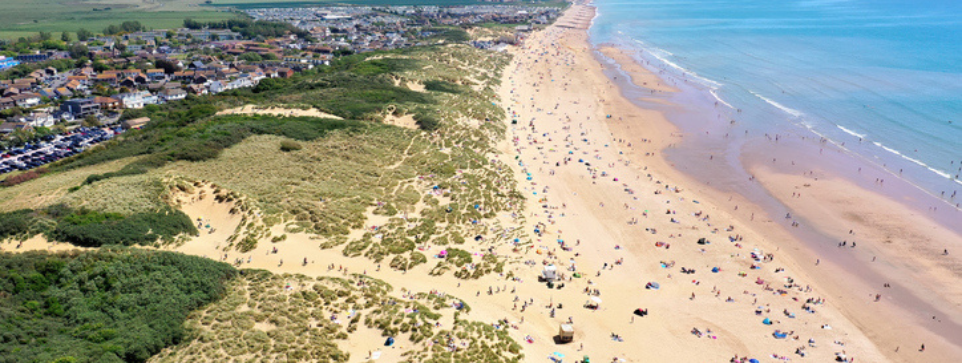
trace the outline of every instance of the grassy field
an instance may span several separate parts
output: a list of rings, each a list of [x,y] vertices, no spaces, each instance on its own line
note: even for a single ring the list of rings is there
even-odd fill
[[[177,27],[181,26],[185,18],[192,18],[198,20],[220,20],[240,16],[233,13],[218,11],[214,8],[205,8],[197,6],[202,0],[183,0],[146,2],[135,0],[101,0],[96,2],[57,0],[14,1],[0,1],[0,39],[15,39],[19,37],[36,35],[40,31],[58,33],[63,31],[76,32],[80,27],[95,32],[100,32],[110,24],[119,24],[125,21],[138,21],[148,27],[155,29]],[[112,9],[104,12],[105,7]]]
[[[469,5],[498,5],[498,3],[485,2],[478,0],[213,0],[211,6],[218,7],[231,7],[239,9],[243,9],[273,7],[296,7],[316,5],[322,6],[327,5],[347,4],[352,5],[423,5],[446,6]],[[561,7],[565,6],[566,2],[557,0],[551,0],[547,1],[534,1],[504,4],[507,5],[521,5],[552,6]]]

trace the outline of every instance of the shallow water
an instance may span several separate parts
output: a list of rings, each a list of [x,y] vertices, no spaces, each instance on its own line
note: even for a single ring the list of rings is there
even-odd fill
[[[700,87],[728,111],[721,114],[753,132],[775,134],[797,126],[817,137],[822,137],[891,171],[934,194],[953,204],[962,201],[962,195],[951,198],[953,191],[962,192],[962,150],[962,31],[962,1],[865,1],[861,0],[809,1],[722,0],[706,1],[634,0],[596,0],[599,14],[590,31],[593,43],[614,43],[643,51],[642,57],[653,66]]]

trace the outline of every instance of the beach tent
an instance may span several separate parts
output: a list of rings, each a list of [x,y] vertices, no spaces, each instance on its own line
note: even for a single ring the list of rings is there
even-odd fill
[[[382,352],[380,351],[374,351],[376,352],[372,352],[371,355],[370,359],[372,360],[376,360],[380,358],[382,354]]]
[[[647,309],[644,309],[638,308],[634,310],[634,314],[642,317],[646,316],[648,314]]]
[[[545,279],[551,281],[557,279],[557,271],[556,266],[552,265],[554,264],[548,264],[550,265],[545,266],[543,270],[542,275]]]
[[[771,325],[772,323],[770,319],[771,318],[766,318],[761,322],[766,325]]]
[[[388,337],[385,342],[384,345],[385,346],[391,346],[393,345],[395,341],[393,337]]]
[[[701,245],[710,244],[710,242],[705,238],[699,238],[697,242],[697,244]]]
[[[777,339],[784,339],[787,337],[788,333],[779,331],[780,330],[775,330],[777,331],[773,332],[773,336]]]
[[[658,290],[660,287],[659,283],[655,282],[648,282],[646,285],[646,289]]]
[[[590,299],[592,302],[598,305],[599,305],[602,303],[602,299],[599,298],[601,297],[593,296]]]

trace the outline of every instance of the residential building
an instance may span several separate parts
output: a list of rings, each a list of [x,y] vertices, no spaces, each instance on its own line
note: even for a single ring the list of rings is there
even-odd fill
[[[145,101],[144,97],[150,95],[150,93],[145,91],[138,92],[133,92],[121,94],[116,95],[114,98],[118,99],[121,103],[123,108],[128,109],[139,109],[145,107]]]
[[[165,102],[169,102],[178,100],[182,100],[186,98],[187,94],[184,90],[177,88],[172,89],[166,89],[160,93],[159,97],[165,101]]]
[[[115,98],[109,97],[95,97],[93,101],[100,105],[99,106],[101,111],[113,110],[117,110],[121,108],[121,102]]]
[[[17,107],[26,108],[35,106],[39,105],[42,101],[41,96],[36,94],[30,93],[21,93],[23,94],[13,96],[11,97],[14,101]]]
[[[20,61],[16,59],[12,58],[8,58],[4,56],[0,56],[0,70],[4,70],[18,65],[20,64]]]
[[[100,112],[100,104],[96,102],[94,98],[75,99],[64,101],[61,105],[61,110],[71,113],[76,118],[83,118],[87,116],[96,114]]]

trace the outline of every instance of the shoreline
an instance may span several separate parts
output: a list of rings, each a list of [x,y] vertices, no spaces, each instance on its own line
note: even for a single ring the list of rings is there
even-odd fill
[[[934,266],[941,269],[935,273],[929,271],[933,265],[932,261],[925,260],[919,256],[913,256],[910,262],[897,261],[898,255],[885,246],[873,246],[869,242],[873,237],[878,238],[877,234],[871,237],[860,246],[866,246],[859,250],[860,254],[867,247],[873,253],[889,258],[891,262],[886,262],[886,271],[881,272],[876,269],[871,269],[867,266],[860,266],[854,269],[849,267],[852,257],[838,261],[832,261],[823,254],[824,248],[820,249],[811,248],[811,242],[805,243],[799,233],[787,228],[773,215],[772,208],[764,208],[755,204],[752,198],[739,197],[737,201],[732,194],[738,193],[737,186],[732,186],[738,182],[733,180],[721,187],[733,189],[735,191],[725,191],[718,188],[718,182],[714,185],[702,183],[699,177],[691,175],[690,169],[693,165],[685,165],[684,160],[679,164],[678,158],[669,157],[662,160],[661,165],[671,168],[665,172],[674,180],[684,180],[686,185],[690,187],[700,184],[698,193],[704,196],[709,196],[719,207],[724,206],[741,205],[741,211],[735,212],[733,216],[751,224],[750,217],[746,218],[745,213],[759,213],[755,217],[766,216],[771,225],[764,228],[769,236],[780,238],[789,238],[795,243],[781,243],[785,248],[800,247],[806,251],[799,250],[792,252],[812,260],[820,257],[823,267],[828,262],[835,262],[840,265],[847,264],[844,268],[834,268],[836,274],[847,274],[858,273],[861,281],[857,283],[840,281],[829,284],[837,296],[843,297],[845,293],[853,290],[865,293],[872,291],[896,296],[908,294],[912,296],[903,296],[888,307],[878,308],[873,306],[872,310],[876,313],[900,316],[897,320],[916,326],[914,333],[924,336],[928,333],[927,338],[936,341],[940,339],[944,342],[954,346],[946,350],[946,357],[957,356],[961,351],[958,342],[953,342],[951,338],[960,332],[959,327],[958,303],[951,303],[955,301],[960,301],[958,292],[951,283],[954,277],[951,271],[958,268],[958,260],[952,260],[945,266]],[[783,194],[781,199],[774,196],[777,192],[788,193],[787,188],[780,187],[776,188],[772,185],[783,185],[789,174],[783,171],[775,172],[763,169],[759,165],[764,164],[755,160],[747,160],[736,155],[739,159],[735,163],[748,165],[745,169],[748,175],[754,176],[761,183],[753,183],[768,186],[762,190],[772,200],[783,205],[787,199]],[[860,185],[846,181],[842,184],[836,182],[834,187],[826,188],[835,191],[829,196],[837,196],[840,190],[844,194],[844,190],[852,188],[859,188],[862,204],[891,206],[896,205],[904,206],[903,202],[897,202],[888,197],[866,189]],[[786,207],[798,219],[804,219],[826,229],[831,219],[818,216],[816,211],[810,207],[804,208],[792,205]],[[682,138],[682,144],[687,143],[697,145],[688,145],[689,151],[693,148],[702,147],[700,154],[705,157],[707,153],[715,153],[724,154],[728,145],[709,144],[706,148],[704,143],[699,144],[698,133],[690,132],[686,135],[694,135],[694,137]],[[856,321],[864,321],[869,320],[871,314],[855,314],[864,308],[865,298],[849,297],[845,303],[848,307],[848,315],[852,315]],[[897,289],[903,288],[910,291],[892,293],[881,289],[872,288],[863,280],[872,280],[877,281],[884,272],[885,277],[898,281],[892,286]],[[666,113],[669,120],[673,119],[669,113],[677,111],[676,106],[684,107],[690,105],[678,105],[665,107],[656,102],[642,100],[636,102],[652,108],[659,109]],[[839,235],[837,225],[830,234],[814,228],[815,236],[810,233],[806,237],[811,238],[815,237],[823,241],[827,238],[845,237]],[[629,98],[638,92],[629,88],[640,86],[635,82],[621,82],[622,94]],[[929,315],[938,315],[937,320],[955,320],[954,326],[947,328],[942,324],[926,322],[923,318]],[[884,337],[880,334],[875,334],[872,340],[887,345],[893,343],[897,344],[901,341],[892,337]],[[701,127],[708,129],[710,133],[718,133],[725,129],[727,125],[719,126],[717,122],[705,125],[703,121]],[[948,241],[959,240],[958,235],[947,229],[937,235]],[[807,267],[806,270],[821,276],[823,281],[833,281],[832,276],[816,269]],[[886,324],[862,324],[866,326],[863,330],[884,330]],[[919,231],[923,234],[929,234],[931,230],[940,227],[944,228],[945,218],[936,221],[944,224],[935,226],[927,225],[926,231]],[[919,284],[918,280],[927,281],[926,277],[934,274],[940,284],[925,283]],[[818,175],[823,178],[822,184],[829,184],[824,182],[826,177],[831,178],[838,178],[820,169]],[[674,151],[674,143],[661,151],[663,156]],[[930,294],[941,293],[948,296],[933,301]],[[911,273],[916,281],[904,277],[899,278],[898,274],[907,272]],[[911,221],[917,221],[917,218],[927,218],[919,213],[912,213]],[[836,207],[843,207],[850,201],[830,203]],[[898,360],[907,359],[893,354],[888,354],[890,358]],[[594,49],[610,47],[610,44],[597,44]],[[701,169],[697,175],[704,177],[709,170]],[[868,226],[864,223],[858,226],[864,231],[869,231]],[[692,127],[684,125],[674,125],[682,129],[691,130]],[[618,71],[624,72],[627,67],[618,64]],[[623,128],[621,135],[629,135],[630,131]],[[666,84],[671,84],[671,78],[663,78]],[[657,75],[649,69],[643,69],[651,75]],[[892,334],[906,335],[904,330]],[[919,270],[919,266],[929,267],[924,271]],[[871,207],[859,209],[863,212],[867,210],[871,211]],[[913,211],[915,208],[903,207],[904,210]],[[821,200],[825,202],[826,196],[822,192]],[[632,50],[622,49],[623,53],[630,53]],[[886,216],[886,221],[891,221],[893,216]],[[600,64],[605,64],[605,59],[599,59]],[[922,309],[916,309],[923,300]],[[799,259],[797,255],[795,260],[800,262],[806,259]],[[734,198],[725,202],[724,197]],[[696,167],[704,167],[706,163],[702,163]],[[662,72],[658,72],[663,77],[667,76]],[[642,68],[640,64],[636,64],[636,68]],[[862,259],[865,264],[864,256],[858,255]],[[949,291],[938,287],[947,287]],[[639,62],[635,58],[630,61]],[[609,120],[608,123],[618,123]],[[809,193],[805,193],[807,200]],[[871,203],[864,202],[871,199]],[[692,155],[700,152],[691,152]],[[686,166],[690,171],[685,171]],[[734,212],[730,208],[728,212]],[[859,237],[864,240],[865,236]],[[610,73],[608,78],[612,78]],[[713,171],[718,171],[716,167]],[[610,72],[614,74],[618,72]]]

